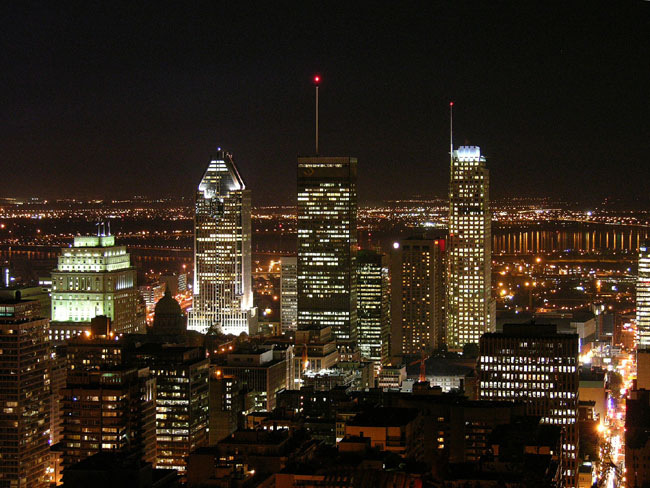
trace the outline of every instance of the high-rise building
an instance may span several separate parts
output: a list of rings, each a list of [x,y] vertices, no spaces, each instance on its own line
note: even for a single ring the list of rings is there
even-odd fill
[[[389,355],[390,318],[389,276],[388,257],[384,254],[368,250],[362,250],[357,254],[358,322],[358,336],[359,348],[363,357],[373,361],[376,368],[387,362]]]
[[[394,242],[391,257],[391,355],[417,354],[423,351],[430,352],[441,347],[444,342],[445,330],[445,238],[430,239],[421,236]]]
[[[52,320],[50,330],[50,338],[55,342],[61,342],[90,329],[90,320],[99,315],[108,316],[112,321],[114,333],[144,333],[144,322],[138,319],[136,312],[138,293],[136,285],[136,269],[131,263],[129,254],[124,246],[115,246],[115,236],[109,235],[75,237],[73,245],[68,248],[62,248],[58,260],[58,266],[52,273]]]
[[[646,244],[642,244],[639,249],[638,270],[638,274],[636,292],[636,316],[638,339],[638,349],[650,349],[650,247]]]
[[[298,157],[298,329],[331,326],[337,341],[347,347],[357,345],[357,288],[356,283],[357,217],[357,159],[350,157]]]
[[[562,468],[566,487],[577,487],[578,404],[579,380],[578,360],[579,354],[579,339],[577,334],[558,333],[556,325],[505,324],[501,333],[485,333],[480,340],[480,356],[478,362],[479,400],[520,401],[525,403],[527,414],[541,417],[541,422],[560,426],[564,429],[563,438]]]
[[[215,366],[215,375],[234,376],[245,389],[256,393],[255,410],[261,410],[272,411],[276,406],[276,397],[278,392],[287,388],[287,370],[286,359],[274,356],[273,348],[241,347],[227,354],[226,360]]]
[[[137,452],[146,462],[152,462],[155,458],[155,439],[154,435],[155,415],[154,407],[155,381],[150,375],[147,368],[140,370],[125,365],[117,366],[104,366],[100,365],[90,368],[91,364],[71,364],[68,372],[66,388],[62,389],[62,397],[64,416],[63,465],[68,467],[102,451],[113,451]],[[96,347],[111,347],[111,344],[97,344]]]
[[[204,333],[212,328],[226,334],[238,335],[243,332],[248,333],[256,329],[256,310],[253,306],[251,255],[251,195],[237,169],[230,154],[220,149],[206,170],[195,195],[194,246],[194,275],[193,306],[190,314],[188,329]]]
[[[295,331],[297,328],[297,302],[297,257],[292,257],[284,256],[280,258],[280,267],[281,271],[280,282],[281,316],[281,329],[283,333],[290,331]]]
[[[481,154],[479,146],[462,146],[453,151],[451,167],[449,214],[447,305],[447,344],[450,349],[459,350],[466,344],[471,343],[477,344],[482,334],[494,330],[495,319],[495,303],[491,298],[491,220],[489,208],[489,172],[486,166],[486,158]]]
[[[40,307],[37,301],[22,301],[13,299],[0,302],[0,418],[0,488],[44,488],[49,485],[45,480],[49,457],[50,401],[50,384],[48,366],[49,351],[48,328],[48,320],[40,318]]]
[[[156,467],[178,470],[181,477],[185,475],[187,458],[190,452],[208,442],[208,416],[209,394],[208,390],[209,364],[202,349],[156,343],[147,343],[132,351],[133,358],[141,367],[149,366],[156,381],[155,403],[156,407],[156,436],[157,444]]]

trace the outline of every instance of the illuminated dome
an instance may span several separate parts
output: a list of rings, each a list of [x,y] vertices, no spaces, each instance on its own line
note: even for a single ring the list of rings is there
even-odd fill
[[[179,304],[172,296],[170,291],[167,288],[164,295],[156,304],[154,311],[154,317],[152,333],[159,335],[171,335],[184,334],[186,331],[186,317]]]

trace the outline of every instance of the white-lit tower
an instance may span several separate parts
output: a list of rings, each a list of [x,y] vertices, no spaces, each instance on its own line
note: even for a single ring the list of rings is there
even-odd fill
[[[190,313],[188,329],[205,333],[212,328],[223,333],[236,335],[256,329],[256,311],[253,306],[251,263],[251,195],[238,172],[231,155],[219,148],[217,155],[210,163],[200,183],[195,196],[194,245],[194,275],[193,306]]]
[[[467,343],[478,343],[481,335],[494,329],[494,303],[491,297],[491,218],[489,208],[489,172],[486,166],[486,160],[477,146],[462,146],[452,152],[451,163],[450,196],[449,207],[447,335],[447,344],[450,349],[460,350]]]

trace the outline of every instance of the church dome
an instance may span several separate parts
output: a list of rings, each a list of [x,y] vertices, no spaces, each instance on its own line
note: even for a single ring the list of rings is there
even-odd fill
[[[170,291],[167,288],[164,295],[156,304],[154,310],[153,333],[165,335],[182,334],[186,332],[186,317],[179,304],[172,296]]]

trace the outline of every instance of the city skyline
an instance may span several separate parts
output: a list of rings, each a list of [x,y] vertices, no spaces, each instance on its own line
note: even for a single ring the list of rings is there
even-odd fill
[[[510,175],[492,188],[495,197],[525,192],[535,194],[615,197],[642,193],[648,170],[639,163],[647,152],[648,121],[644,115],[643,80],[648,78],[647,52],[648,4],[639,1],[600,11],[578,3],[558,8],[530,5],[516,8],[503,4],[470,8],[466,3],[402,6],[398,13],[387,7],[367,11],[362,5],[341,8],[340,16],[322,6],[307,6],[289,11],[222,7],[215,12],[134,9],[126,15],[118,9],[102,12],[13,5],[3,37],[9,62],[3,93],[7,98],[7,128],[0,140],[6,164],[23,169],[0,185],[0,193],[11,195],[35,193],[52,198],[67,195],[104,197],[116,191],[189,195],[203,168],[186,163],[203,160],[219,143],[237,152],[243,174],[255,196],[254,204],[292,202],[295,154],[310,154],[313,143],[313,94],[310,82],[313,73],[321,73],[321,148],[329,154],[356,154],[360,161],[359,200],[373,201],[385,196],[443,194],[448,130],[447,103],[456,101],[456,139],[482,145],[495,174]],[[217,35],[212,30],[214,16],[230,20]],[[416,181],[401,180],[402,169],[424,175]],[[31,175],[48,172],[47,187]],[[17,27],[29,21],[31,36]],[[102,42],[110,25],[112,43]],[[286,30],[289,25],[303,25],[305,30]]]

